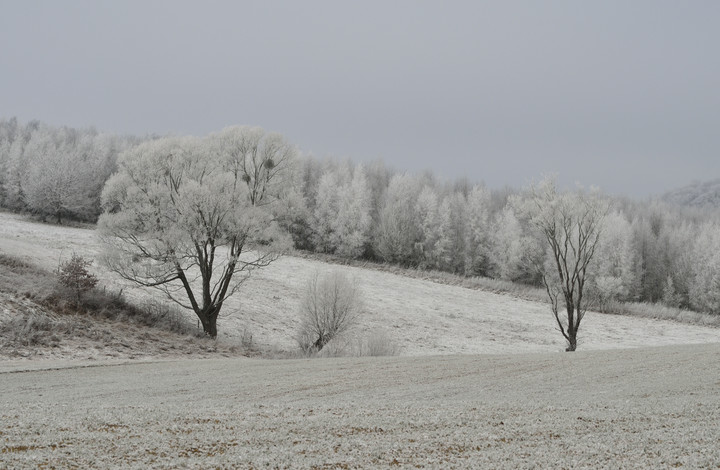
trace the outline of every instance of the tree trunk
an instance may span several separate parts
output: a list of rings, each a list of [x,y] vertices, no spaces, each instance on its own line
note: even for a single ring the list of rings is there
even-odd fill
[[[323,336],[321,336],[315,341],[314,346],[317,351],[319,351],[323,349],[323,347],[330,341],[326,340]]]
[[[569,339],[568,340],[568,345],[566,349],[566,352],[572,352],[576,351],[577,345],[577,330],[573,328],[569,330],[568,335]]]
[[[217,337],[217,319],[219,312],[220,308],[215,306],[210,308],[203,311],[196,313],[203,327],[204,333],[214,339]]]
[[[568,319],[567,332],[567,337],[568,345],[565,352],[574,352],[577,347],[577,333],[579,326],[576,322],[575,313],[575,307],[573,302],[567,301],[566,306]]]
[[[217,319],[217,315],[213,315],[208,318],[207,324],[203,324],[204,332],[214,340],[217,336],[217,324],[216,326]]]

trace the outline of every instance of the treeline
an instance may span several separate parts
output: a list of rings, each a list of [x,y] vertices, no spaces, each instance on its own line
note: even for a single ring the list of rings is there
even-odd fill
[[[520,190],[508,189],[491,191],[481,184],[471,184],[466,181],[442,182],[430,174],[416,175],[394,172],[378,162],[367,166],[329,160],[323,161],[307,158],[300,162],[298,187],[302,189],[303,210],[297,212],[291,231],[297,247],[349,257],[373,259],[426,269],[436,269],[468,276],[482,276],[535,285],[541,283],[537,268],[546,259],[546,244],[531,228],[523,215],[528,195]],[[656,200],[641,202],[614,198],[607,216],[588,286],[596,305],[612,301],[661,302],[669,306],[720,314],[720,224],[717,210],[684,208]]]
[[[20,125],[16,118],[0,120],[0,206],[18,212],[28,212],[60,223],[65,219],[93,222],[100,216],[100,196],[105,182],[115,170],[118,155],[143,140],[129,136],[124,137],[99,133],[94,129],[77,129],[65,127],[52,127],[36,121]]]
[[[482,276],[535,285],[541,283],[537,267],[546,259],[546,244],[529,226],[524,208],[528,195],[517,189],[492,190],[467,180],[441,181],[431,173],[411,174],[394,171],[380,162],[364,165],[330,159],[321,160],[305,155],[295,163],[293,187],[289,189],[282,216],[297,248],[351,258],[367,259],[426,269],[435,269],[468,276]],[[588,286],[596,304],[614,301],[661,302],[669,306],[720,314],[720,225],[717,209],[690,209],[655,200],[641,202],[616,198],[608,215]],[[144,139],[101,134],[91,129],[54,128],[34,121],[22,126],[15,119],[0,121],[0,205],[14,211],[29,212],[58,221],[68,218],[94,222],[101,212],[100,195],[105,182],[115,169],[118,155]]]

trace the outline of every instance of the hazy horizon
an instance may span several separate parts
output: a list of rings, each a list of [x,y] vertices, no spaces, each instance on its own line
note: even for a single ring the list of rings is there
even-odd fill
[[[714,2],[614,1],[590,4],[565,1],[537,2],[432,2],[414,1],[349,3],[328,1],[291,2],[159,1],[98,2],[86,1],[3,2],[0,38],[6,46],[0,81],[0,118],[37,119],[51,125],[96,128],[106,133],[203,135],[233,124],[257,125],[281,133],[305,152],[363,162],[381,159],[394,169],[418,172],[429,169],[442,178],[482,181],[492,188],[521,187],[545,173],[557,173],[562,184],[598,185],[605,192],[640,198],[720,176],[720,88],[720,65],[714,57],[714,45],[720,43],[720,31],[715,24],[720,5]]]

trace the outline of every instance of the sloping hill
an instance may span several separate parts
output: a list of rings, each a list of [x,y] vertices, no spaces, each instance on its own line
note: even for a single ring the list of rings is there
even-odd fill
[[[202,337],[170,331],[164,328],[151,327],[129,319],[116,319],[77,313],[59,313],[24,296],[0,291],[0,363],[7,361],[33,362],[41,364],[59,360],[70,361],[104,361],[142,360],[163,358],[236,356],[251,353],[243,348],[225,344],[219,344]]]
[[[401,349],[402,355],[550,352],[564,350],[564,343],[545,304],[456,286],[450,286],[379,271],[345,266],[331,266],[317,261],[287,256],[253,275],[234,298],[227,302],[218,324],[220,343],[237,344],[250,333],[254,342],[267,349],[295,349],[294,337],[299,323],[297,312],[307,279],[316,271],[341,269],[354,278],[364,294],[364,313],[359,329],[359,334],[379,329],[385,332]],[[720,329],[640,318],[588,313],[580,332],[580,349],[598,349],[713,342],[720,341]],[[3,213],[0,217],[0,251],[20,256],[51,270],[75,251],[88,258],[96,258],[101,248],[92,230],[31,223],[19,216]],[[93,269],[107,289],[114,292],[122,290],[127,298],[139,302],[158,294],[135,288],[96,265]]]
[[[720,178],[714,180],[699,182],[695,182],[683,187],[668,192],[663,195],[663,200],[677,205],[700,208],[720,208]]]

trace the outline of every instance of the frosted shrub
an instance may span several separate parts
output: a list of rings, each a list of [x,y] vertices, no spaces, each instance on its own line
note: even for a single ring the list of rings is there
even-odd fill
[[[372,331],[366,335],[360,349],[359,354],[361,356],[370,356],[374,357],[383,356],[395,356],[399,354],[399,348],[390,336],[383,330],[378,329]]]
[[[296,338],[301,349],[307,354],[320,351],[334,339],[349,331],[357,322],[361,308],[360,294],[355,282],[339,271],[334,271],[323,275],[317,273],[309,280],[300,311],[301,323],[299,332]]]

